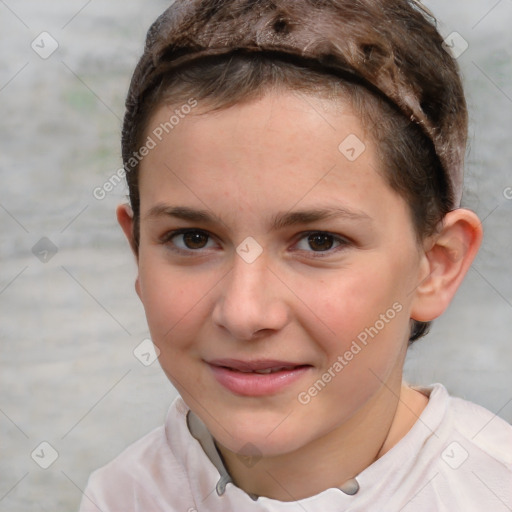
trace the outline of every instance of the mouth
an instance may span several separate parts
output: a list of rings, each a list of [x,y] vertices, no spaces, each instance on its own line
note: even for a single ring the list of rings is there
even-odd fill
[[[214,360],[209,362],[210,365],[229,370],[244,373],[251,373],[266,374],[275,373],[281,371],[288,371],[303,367],[310,366],[312,365],[298,363],[274,360],[240,361],[242,360],[226,359],[222,359],[220,360]]]
[[[222,359],[208,362],[215,378],[222,386],[235,394],[245,396],[259,396],[276,394],[302,377],[312,366],[307,364],[286,361],[272,360],[245,361],[230,359]]]

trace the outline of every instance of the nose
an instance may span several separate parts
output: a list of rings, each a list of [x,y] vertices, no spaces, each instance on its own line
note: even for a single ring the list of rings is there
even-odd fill
[[[225,278],[220,287],[220,291],[216,301],[212,315],[213,322],[230,333],[233,338],[242,341],[254,340],[282,329],[289,322],[289,312],[285,296],[285,286],[268,267],[266,259],[262,257],[252,263],[248,263],[238,256],[235,256],[235,261],[232,269]]]

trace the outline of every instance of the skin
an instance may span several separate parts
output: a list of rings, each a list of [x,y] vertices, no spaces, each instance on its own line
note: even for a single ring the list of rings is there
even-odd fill
[[[301,499],[343,484],[392,448],[412,427],[429,399],[401,381],[411,318],[426,321],[436,318],[446,309],[477,251],[482,236],[480,222],[471,211],[459,209],[447,214],[438,233],[418,244],[407,203],[389,187],[380,173],[375,145],[348,106],[276,90],[259,99],[216,112],[189,115],[142,160],[139,177],[141,204],[139,248],[133,241],[133,215],[128,205],[119,206],[118,219],[136,255],[138,270],[136,290],[144,306],[153,341],[160,350],[159,363],[191,409],[206,423],[236,484],[248,492],[284,501]],[[311,365],[300,379],[272,396],[252,397],[236,395],[219,384],[206,361],[220,358],[247,360],[274,359]],[[307,405],[296,398],[326,373],[366,327],[373,326],[395,303],[402,309]],[[339,206],[357,215],[334,217],[272,230],[272,221],[279,213]],[[218,221],[214,224],[171,217],[162,210],[177,206],[209,211]],[[352,133],[365,143],[367,149],[352,163],[337,148]],[[248,237],[254,238],[264,251],[253,263],[247,263],[235,250]],[[209,234],[190,248],[182,235],[171,238],[173,231],[185,227]],[[322,231],[338,236],[343,242],[327,237],[331,249],[308,241],[308,233]],[[155,112],[146,134],[168,119],[173,107],[163,106]],[[240,455],[255,456],[251,465]]]

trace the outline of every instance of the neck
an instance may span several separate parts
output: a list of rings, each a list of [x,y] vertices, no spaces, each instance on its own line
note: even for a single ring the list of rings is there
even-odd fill
[[[238,456],[223,447],[219,446],[225,464],[235,484],[248,493],[283,501],[295,501],[315,495],[329,488],[341,487],[347,480],[353,478],[392,448],[410,429],[428,403],[428,399],[420,393],[402,384],[400,375],[398,382],[384,384],[376,395],[347,421],[324,436],[293,452],[271,457],[264,457],[252,467],[247,467]]]

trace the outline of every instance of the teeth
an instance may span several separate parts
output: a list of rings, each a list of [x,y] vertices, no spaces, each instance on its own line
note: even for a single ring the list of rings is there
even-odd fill
[[[295,367],[279,367],[275,368],[259,370],[255,370],[254,373],[267,374],[274,373],[285,370],[291,370]]]
[[[292,370],[296,367],[292,366],[284,366],[282,367],[278,367],[255,370],[238,369],[234,370],[243,373],[250,373],[265,374],[269,374],[274,373],[285,370]]]

